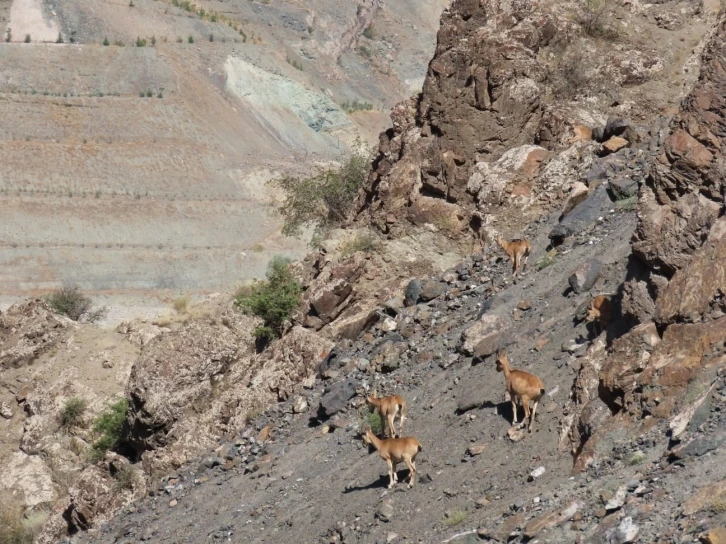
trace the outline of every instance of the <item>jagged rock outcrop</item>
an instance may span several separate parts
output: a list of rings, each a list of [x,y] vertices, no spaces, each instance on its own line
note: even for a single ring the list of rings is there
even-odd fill
[[[252,334],[256,319],[247,317],[230,304],[200,319],[193,320],[177,330],[155,337],[146,344],[139,359],[134,366],[127,390],[129,407],[122,445],[141,459],[147,473],[154,474],[177,467],[213,444],[215,439],[226,432],[243,426],[250,415],[277,401],[286,399],[307,379],[311,379],[318,364],[327,354],[333,344],[310,330],[297,326],[262,354],[255,355]]]
[[[629,417],[637,421],[645,417],[680,420],[692,411],[692,402],[709,389],[726,367],[724,295],[726,291],[726,225],[722,216],[726,207],[723,181],[726,177],[726,149],[722,143],[726,135],[726,98],[722,92],[726,82],[726,19],[722,19],[703,52],[701,76],[673,122],[662,153],[654,162],[645,186],[641,189],[640,218],[632,243],[633,254],[637,260],[632,268],[639,272],[626,285],[624,308],[643,323],[616,341],[599,374],[599,396],[616,415],[606,420],[581,446],[588,456],[578,460],[576,467],[584,468],[597,457],[598,443],[604,439],[615,417],[622,423]],[[687,432],[678,439],[688,440]],[[644,419],[642,425],[653,425]]]
[[[4,312],[0,312],[0,371],[5,367],[16,367],[30,363],[62,339],[70,320],[56,315],[52,312],[45,302],[36,299],[28,302],[14,305]]]

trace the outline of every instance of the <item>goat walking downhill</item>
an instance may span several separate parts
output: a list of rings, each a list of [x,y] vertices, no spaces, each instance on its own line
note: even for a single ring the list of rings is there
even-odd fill
[[[525,414],[521,424],[516,428],[520,429],[527,424],[527,419],[529,419],[528,431],[532,432],[533,425],[538,404],[539,401],[545,392],[544,384],[537,376],[523,371],[511,369],[509,363],[505,350],[498,350],[497,357],[497,372],[504,372],[506,383],[506,389],[510,396],[513,412],[513,426],[517,426],[517,398],[524,408]],[[530,411],[530,402],[534,402],[532,409]]]
[[[596,334],[598,335],[607,328],[610,322],[612,314],[610,301],[606,295],[599,295],[592,300],[588,308],[586,316],[586,322],[593,322]]]
[[[367,396],[367,400],[368,404],[374,407],[379,413],[382,420],[387,422],[389,437],[394,438],[401,435],[403,431],[403,426],[406,419],[406,403],[402,396],[396,395],[388,396],[376,399],[375,394]],[[397,434],[394,425],[395,417],[399,415],[399,431]]]
[[[388,488],[392,488],[398,480],[396,471],[396,467],[400,462],[405,462],[410,472],[408,488],[411,488],[414,484],[416,472],[415,460],[417,455],[423,449],[420,443],[416,438],[411,437],[380,439],[368,427],[363,436],[363,442],[367,445],[372,445],[378,452],[381,458],[387,462],[390,482]]]
[[[497,239],[498,244],[502,247],[512,262],[513,272],[513,276],[516,277],[519,271],[521,263],[523,272],[526,269],[528,257],[531,251],[531,245],[528,241],[521,239],[514,239],[510,241],[506,241],[501,238]]]

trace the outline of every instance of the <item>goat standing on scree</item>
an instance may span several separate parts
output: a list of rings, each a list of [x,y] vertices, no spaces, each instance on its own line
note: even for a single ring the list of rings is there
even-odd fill
[[[403,461],[408,466],[410,473],[408,488],[413,486],[416,473],[415,460],[416,456],[423,449],[420,443],[415,437],[380,439],[374,434],[370,428],[367,428],[362,438],[365,445],[373,445],[378,452],[381,458],[387,462],[390,481],[388,488],[392,488],[398,480],[396,469],[397,464]]]
[[[400,436],[403,431],[403,427],[406,416],[406,404],[404,399],[398,395],[389,396],[381,398],[376,398],[375,392],[373,396],[367,396],[367,400],[368,404],[374,407],[379,413],[382,421],[387,422],[389,436],[393,438]],[[394,421],[397,415],[399,416],[399,430],[398,434],[395,432]]]
[[[594,322],[595,333],[598,335],[609,326],[611,318],[611,305],[609,300],[606,295],[599,295],[592,300],[588,308],[586,316],[586,322]]]
[[[528,429],[531,434],[539,399],[544,395],[545,391],[543,383],[538,377],[526,372],[518,370],[511,370],[506,353],[504,349],[498,351],[497,356],[497,372],[504,372],[506,383],[506,389],[510,396],[513,412],[513,425],[517,425],[517,407],[516,398],[523,405],[525,414],[523,421],[517,428],[521,429],[526,424],[529,417],[529,425]],[[534,401],[533,407],[530,413],[530,401]]]
[[[528,241],[521,239],[515,239],[510,241],[506,241],[499,237],[497,241],[507,254],[512,262],[513,270],[513,276],[516,277],[519,271],[520,264],[522,264],[522,270],[526,269],[528,257],[531,251],[531,245]]]

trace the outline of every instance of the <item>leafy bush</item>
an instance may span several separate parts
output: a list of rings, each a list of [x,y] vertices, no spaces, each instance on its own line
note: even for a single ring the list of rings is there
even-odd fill
[[[189,35],[188,39],[188,43],[193,44],[194,42],[194,37],[191,35]]]
[[[374,32],[373,27],[374,26],[370,25],[364,30],[363,35],[364,37],[371,40],[374,38]]]
[[[286,58],[287,63],[294,67],[296,69],[300,71],[303,71],[303,67],[302,63],[292,58],[288,55]]]
[[[110,43],[107,37],[105,37],[102,43],[103,43],[104,46],[109,46],[110,44]]]
[[[368,412],[365,416],[365,426],[370,428],[372,432],[378,436],[380,436],[383,431],[383,421],[378,410],[373,410],[372,412]]]
[[[144,47],[147,45],[147,41],[146,40],[139,37],[137,37],[135,44],[138,47]]]
[[[557,249],[553,249],[550,251],[537,262],[537,269],[541,270],[548,267],[555,263],[558,254]]]
[[[302,290],[301,286],[293,276],[289,268],[290,260],[280,257],[274,257],[268,266],[266,281],[256,282],[237,295],[236,303],[243,312],[260,317],[264,323],[254,329],[253,333],[258,343],[258,349],[262,349],[269,341],[281,335],[283,326],[299,303]]]
[[[53,311],[66,316],[75,321],[77,321],[84,315],[89,313],[92,305],[91,299],[83,294],[80,290],[78,286],[69,284],[64,286],[59,290],[46,296],[46,301]]]
[[[448,512],[445,514],[444,523],[448,526],[453,526],[458,525],[466,520],[467,516],[465,512],[461,511],[455,511],[453,512]]]
[[[94,432],[100,435],[99,439],[93,444],[91,456],[93,460],[97,460],[103,457],[106,452],[116,447],[120,438],[128,407],[128,401],[125,399],[119,399],[104,410],[94,421],[93,428]]]
[[[302,227],[313,225],[318,235],[344,222],[351,210],[356,195],[367,179],[370,161],[367,154],[356,152],[349,156],[340,167],[320,169],[316,175],[306,178],[288,176],[273,180],[269,183],[283,190],[285,198],[278,210],[284,219],[283,233],[287,236],[299,236],[302,232]]]
[[[347,113],[354,113],[358,111],[369,111],[373,109],[373,105],[368,102],[361,102],[356,99],[351,102],[346,101],[341,104],[341,108]]]
[[[67,400],[62,409],[60,415],[61,426],[64,428],[69,429],[76,426],[81,422],[81,418],[87,407],[87,400],[80,398],[74,397]]]
[[[24,41],[26,43],[30,43],[31,41],[31,35],[26,33]]]

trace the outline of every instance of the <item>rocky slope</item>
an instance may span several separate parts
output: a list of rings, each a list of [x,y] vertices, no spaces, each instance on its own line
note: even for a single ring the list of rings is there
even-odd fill
[[[71,542],[283,542],[392,542],[411,539],[421,542],[530,541],[569,542],[721,542],[724,529],[724,378],[721,237],[722,95],[726,19],[717,19],[710,3],[622,4],[599,32],[620,32],[611,49],[627,56],[629,72],[615,53],[604,62],[618,93],[615,97],[588,90],[589,96],[566,101],[548,86],[566,68],[557,64],[557,35],[567,37],[564,59],[579,47],[602,51],[608,42],[585,31],[586,17],[570,3],[456,1],[446,13],[421,99],[395,108],[393,129],[385,134],[356,221],[294,267],[307,291],[284,337],[261,354],[253,353],[249,335],[254,323],[221,300],[203,316],[168,330],[148,331],[125,388],[130,404],[120,447],[95,464],[84,466],[50,516],[40,541],[55,542],[68,529]],[[358,433],[367,421],[365,393],[402,393],[410,403],[407,431],[423,444],[416,487],[386,490],[385,463],[364,449]],[[511,430],[511,409],[491,355],[506,346],[514,367],[538,374],[547,386],[533,434]],[[503,254],[489,239],[498,233],[520,233],[533,243],[528,272],[515,283]],[[601,292],[612,298],[615,318],[601,334],[583,321],[588,303]],[[370,223],[387,234],[372,252],[344,250]],[[638,64],[645,50],[635,36],[647,29],[663,37],[649,48],[652,63]],[[473,98],[479,61],[487,90],[478,106],[457,97]],[[118,475],[129,462],[137,478],[119,494]],[[20,338],[21,351],[46,349],[33,333]],[[658,57],[676,84],[664,89],[657,73]],[[541,76],[542,58],[556,62],[553,76]],[[138,323],[120,329],[131,338],[139,338]],[[685,84],[688,93],[677,113],[673,109]],[[516,94],[532,82],[542,93]],[[497,74],[514,80],[497,87]],[[15,336],[6,339],[12,358]],[[507,71],[505,59],[519,68]]]

